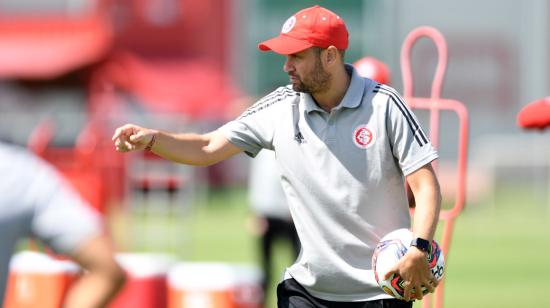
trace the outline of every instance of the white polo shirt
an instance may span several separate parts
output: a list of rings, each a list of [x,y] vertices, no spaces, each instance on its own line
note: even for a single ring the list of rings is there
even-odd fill
[[[270,218],[276,218],[289,221],[291,217],[285,195],[281,185],[279,168],[275,158],[274,152],[269,150],[259,151],[257,156],[251,162],[250,167],[248,191],[248,197],[251,208],[254,213],[260,216]]]
[[[341,103],[329,113],[319,108],[309,94],[294,92],[290,86],[279,88],[256,103],[235,120],[226,124],[219,129],[231,142],[253,157],[263,148],[274,150],[282,175],[282,183],[302,246],[302,251],[294,264],[287,269],[287,274],[293,277],[315,297],[332,301],[364,301],[390,297],[377,286],[371,266],[373,250],[382,236],[395,229],[410,227],[410,218],[404,184],[405,176],[436,159],[438,155],[420,126],[417,119],[394,89],[359,76],[350,64],[345,67],[351,75],[350,85]]]
[[[58,252],[71,253],[87,239],[102,232],[102,226],[99,214],[92,210],[68,185],[53,168],[25,150],[0,142],[0,292],[0,304],[3,300],[9,267],[9,262],[18,240],[31,236],[37,238]]]

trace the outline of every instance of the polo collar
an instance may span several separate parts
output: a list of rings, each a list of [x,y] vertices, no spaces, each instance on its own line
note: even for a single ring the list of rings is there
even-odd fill
[[[309,93],[301,93],[300,97],[305,106],[305,109],[307,113],[310,113],[314,111],[322,112],[326,112],[321,108],[319,107],[313,98]]]
[[[349,64],[345,64],[345,68],[347,72],[351,75],[351,79],[350,84],[342,101],[333,109],[337,110],[343,108],[356,108],[360,106],[364,92],[366,79],[360,77],[358,73],[353,66]],[[312,96],[308,93],[301,93],[300,97],[304,104],[306,112],[309,113],[313,111],[317,111],[324,112],[324,110],[318,106]]]

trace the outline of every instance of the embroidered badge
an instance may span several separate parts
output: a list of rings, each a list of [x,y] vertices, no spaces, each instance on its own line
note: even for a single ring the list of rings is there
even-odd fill
[[[291,31],[295,25],[296,21],[296,17],[295,16],[291,16],[291,17],[287,19],[282,28],[281,33],[287,33]]]
[[[374,144],[376,137],[372,129],[371,129],[365,124],[366,125],[361,125],[359,126],[354,130],[353,139],[356,146],[362,149],[366,149],[373,145]]]

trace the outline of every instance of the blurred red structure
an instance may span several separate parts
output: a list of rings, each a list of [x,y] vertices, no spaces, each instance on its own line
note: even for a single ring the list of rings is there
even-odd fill
[[[537,129],[542,130],[550,126],[550,97],[546,97],[533,101],[528,104],[521,109],[517,116],[517,125],[525,129]]]
[[[233,84],[231,79],[211,61],[203,59],[148,59],[129,52],[119,52],[113,54],[110,58],[97,67],[92,76],[90,86],[90,106],[93,112],[108,112],[114,102],[109,100],[106,107],[101,97],[106,88],[135,96],[142,105],[149,111],[170,114],[180,114],[193,119],[222,121],[231,108],[229,102],[241,96],[240,92]]]
[[[450,209],[441,211],[439,219],[445,222],[440,243],[447,260],[454,227],[455,220],[464,208],[466,189],[466,171],[469,123],[467,110],[463,103],[455,100],[441,98],[441,91],[447,63],[447,45],[444,37],[437,29],[430,27],[420,27],[415,29],[406,37],[401,50],[401,60],[404,91],[404,97],[411,108],[428,110],[430,117],[430,138],[433,145],[437,148],[439,144],[439,116],[441,111],[450,111],[455,112],[459,120],[458,137],[458,149],[456,187],[457,194],[454,206]],[[412,47],[422,37],[430,38],[436,45],[439,57],[433,82],[430,97],[414,97],[413,92],[413,83],[410,59]],[[434,294],[435,300],[435,307],[443,307],[444,284],[444,278],[440,283]],[[430,307],[432,303],[431,296],[423,298],[423,307]],[[437,172],[437,163],[433,162],[434,168]]]
[[[159,308],[167,308],[167,296],[168,292],[167,283],[167,274],[170,268],[175,261],[171,256],[158,254],[146,253],[123,253],[116,256],[117,260],[126,272],[127,280],[123,288],[108,305],[108,308],[124,308],[128,307],[137,308],[148,308],[152,307]]]
[[[102,14],[94,12],[80,18],[60,15],[56,16],[0,16],[0,77],[5,78],[32,79],[51,79],[96,62],[108,53],[113,43],[112,31],[109,23]]]
[[[188,262],[178,262],[170,270],[167,277],[168,285],[167,300],[168,308],[203,307],[205,308],[261,308],[262,290],[260,283],[260,273],[258,269],[252,266],[219,263],[201,262],[192,263]]]
[[[78,279],[80,268],[74,263],[70,261],[58,260],[54,259],[47,255],[39,252],[25,251],[21,251],[14,255],[11,261],[10,266],[8,282],[6,289],[6,294],[2,307],[9,308],[32,308],[36,307],[49,308],[55,308],[62,307],[67,292],[73,283]]]
[[[28,143],[28,148],[46,160],[54,164],[59,170],[82,196],[86,200],[96,209],[102,213],[105,213],[107,201],[106,186],[107,182],[102,174],[102,167],[100,157],[98,144],[100,136],[98,128],[91,122],[85,127],[79,135],[74,147],[55,147],[50,144],[55,132],[55,128],[53,123],[49,121],[44,121],[37,126],[30,135]]]
[[[233,5],[233,0],[218,1],[214,0],[204,0],[200,1],[188,0],[104,0],[106,9],[110,15],[116,35],[114,44],[115,49],[130,50],[144,57],[149,58],[207,59],[213,62],[217,68],[224,68],[228,62],[228,47],[231,36],[231,13]]]
[[[0,11],[0,78],[15,80],[39,80],[46,84],[78,71],[80,89],[87,94],[85,103],[88,121],[71,147],[60,147],[53,144],[56,123],[42,123],[35,128],[29,139],[29,147],[57,167],[94,207],[104,212],[108,204],[122,200],[126,191],[125,157],[114,152],[110,143],[110,127],[123,123],[113,123],[109,116],[120,111],[120,105],[125,103],[123,95],[114,94],[127,93],[149,113],[165,113],[181,116],[186,119],[216,121],[223,119],[228,111],[228,102],[240,96],[240,92],[233,84],[224,69],[228,66],[233,1],[153,0],[97,0],[77,13],[61,10],[57,13],[38,14],[33,12],[8,15]]]

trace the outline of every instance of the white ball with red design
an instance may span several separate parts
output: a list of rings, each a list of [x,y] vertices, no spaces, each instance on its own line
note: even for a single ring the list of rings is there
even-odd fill
[[[374,271],[376,280],[380,287],[388,294],[398,299],[404,299],[404,281],[399,275],[395,274],[391,275],[387,280],[382,279],[407,252],[410,247],[413,235],[410,230],[403,228],[391,232],[386,235],[379,241],[372,258],[372,267]],[[439,281],[442,279],[444,271],[444,256],[437,242],[433,240],[428,255],[428,261],[429,267],[435,279]],[[428,293],[426,288],[422,287],[423,295]],[[410,295],[414,298],[414,293]]]

